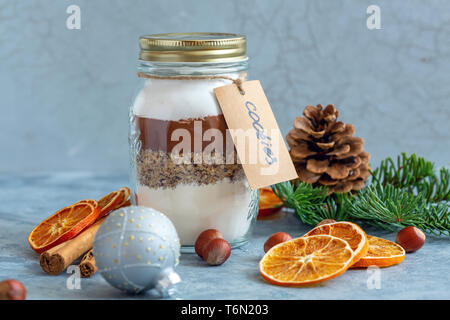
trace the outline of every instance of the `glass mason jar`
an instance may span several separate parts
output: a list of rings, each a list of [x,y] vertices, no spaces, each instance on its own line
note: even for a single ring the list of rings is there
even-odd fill
[[[142,80],[136,96],[130,110],[130,146],[132,187],[134,204],[151,207],[167,215],[176,227],[181,243],[183,252],[193,252],[196,239],[202,231],[213,228],[219,230],[232,248],[247,243],[252,225],[258,213],[259,191],[250,189],[242,168],[238,162],[234,147],[226,146],[227,126],[223,115],[213,92],[214,88],[232,83],[231,79],[243,78],[248,67],[248,60],[246,56],[246,40],[244,36],[232,34],[202,33],[185,34],[162,34],[141,37],[139,41],[141,50],[138,68],[138,73]]]

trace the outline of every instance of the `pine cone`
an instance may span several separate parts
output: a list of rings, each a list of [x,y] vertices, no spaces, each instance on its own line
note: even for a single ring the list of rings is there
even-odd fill
[[[340,121],[336,121],[339,114],[338,110],[332,105],[328,105],[324,110],[320,104],[316,106],[306,106],[302,117],[297,117],[294,122],[294,128],[285,136],[290,149],[290,154],[295,166],[300,180],[317,186],[322,185],[328,187],[331,193],[336,192],[342,193],[361,189],[370,175],[369,168],[369,154],[363,150],[363,138],[353,137],[356,128],[351,124],[345,124]]]

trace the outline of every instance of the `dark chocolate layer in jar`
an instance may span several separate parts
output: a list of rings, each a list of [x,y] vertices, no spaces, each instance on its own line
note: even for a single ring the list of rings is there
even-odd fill
[[[176,121],[155,119],[151,118],[137,117],[137,127],[141,134],[142,149],[158,150],[168,152],[172,152],[173,148],[180,142],[180,138],[177,138],[177,134],[184,132],[189,134],[191,140],[190,144],[192,147],[191,152],[200,151],[198,150],[194,150],[195,140],[202,141],[201,146],[201,152],[213,141],[203,141],[204,136],[213,130],[219,130],[223,138],[221,143],[224,151],[226,146],[225,143],[227,131],[227,127],[223,114],[215,116],[209,116],[202,118],[181,119]]]

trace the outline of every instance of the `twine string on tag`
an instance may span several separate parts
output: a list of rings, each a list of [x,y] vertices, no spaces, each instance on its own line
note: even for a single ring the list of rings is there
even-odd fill
[[[245,95],[245,92],[243,88],[243,79],[245,78],[246,74],[247,73],[242,73],[237,79],[226,76],[170,76],[149,75],[148,73],[139,72],[136,74],[141,78],[153,79],[168,80],[209,80],[222,79],[232,81],[237,87],[241,95]]]

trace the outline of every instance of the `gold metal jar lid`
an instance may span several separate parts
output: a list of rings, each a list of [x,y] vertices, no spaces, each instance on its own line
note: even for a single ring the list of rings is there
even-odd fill
[[[140,60],[161,62],[229,62],[242,60],[246,59],[246,37],[242,35],[225,33],[168,33],[164,34],[157,34],[139,37],[140,50],[139,56]]]

